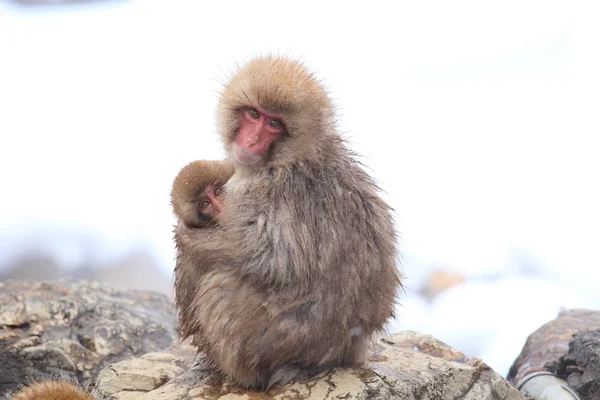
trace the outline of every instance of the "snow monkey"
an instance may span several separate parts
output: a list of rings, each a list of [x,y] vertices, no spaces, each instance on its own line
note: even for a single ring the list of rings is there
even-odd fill
[[[194,161],[183,168],[176,177],[172,187],[171,200],[174,213],[183,224],[189,227],[203,228],[213,225],[220,220],[223,210],[222,198],[224,185],[229,179],[233,173],[233,165],[225,161]]]
[[[262,389],[303,377],[330,367],[356,365],[363,362],[374,333],[382,330],[387,319],[393,315],[396,292],[400,285],[400,275],[397,269],[396,235],[390,208],[379,196],[376,184],[359,165],[337,130],[333,106],[323,86],[303,65],[287,59],[267,57],[253,60],[239,70],[224,87],[218,107],[218,131],[235,171],[226,185],[226,195],[222,199],[224,211],[217,224],[202,230],[182,223],[174,229],[177,258],[175,271],[176,297],[180,318],[180,334],[183,339],[193,335],[193,342],[221,372],[244,387]]]

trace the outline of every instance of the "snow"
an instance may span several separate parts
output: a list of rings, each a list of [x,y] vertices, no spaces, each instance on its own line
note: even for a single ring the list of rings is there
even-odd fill
[[[179,168],[194,159],[216,159],[223,154],[214,129],[214,111],[221,80],[251,56],[272,52],[302,59],[326,83],[340,112],[340,127],[386,192],[386,199],[397,209],[407,290],[391,329],[416,329],[433,334],[467,353],[482,358],[504,373],[532,329],[553,318],[560,307],[599,307],[600,257],[596,249],[600,238],[599,149],[600,67],[598,9],[594,2],[576,4],[539,2],[366,3],[309,1],[297,2],[110,0],[34,6],[0,0],[0,225],[0,269],[31,247],[52,253],[65,265],[76,266],[89,259],[115,259],[134,248],[145,247],[158,259],[167,275],[172,270],[174,253],[171,237],[170,185]],[[467,282],[442,294],[429,305],[417,295],[424,276],[439,265],[465,274]]]

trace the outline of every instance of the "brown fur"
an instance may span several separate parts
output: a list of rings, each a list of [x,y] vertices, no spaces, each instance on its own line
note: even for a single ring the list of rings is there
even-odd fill
[[[208,216],[204,215],[198,211],[199,203],[202,199],[204,189],[208,186],[214,184],[221,186],[227,182],[234,172],[232,163],[224,161],[194,161],[185,166],[178,174],[173,184],[171,195],[171,201],[174,213],[179,220],[189,227],[197,227],[201,228],[209,226],[213,222]]]
[[[20,391],[12,396],[10,400],[95,400],[95,397],[70,383],[63,381],[48,381],[44,382],[37,382],[24,388]]]
[[[283,116],[288,133],[274,143],[264,161],[251,165],[235,163],[235,173],[226,185],[225,216],[218,226],[208,229],[192,229],[181,225],[175,229],[175,241],[178,252],[175,274],[177,303],[181,319],[180,333],[182,337],[194,336],[194,342],[222,372],[244,386],[262,388],[328,367],[361,364],[373,333],[382,330],[387,319],[393,315],[396,292],[401,284],[397,264],[396,235],[389,206],[378,196],[376,184],[362,169],[344,144],[335,127],[333,107],[323,87],[302,65],[286,59],[260,58],[243,67],[224,89],[218,111],[219,131],[232,161],[231,146],[239,126],[240,110],[253,104]]]

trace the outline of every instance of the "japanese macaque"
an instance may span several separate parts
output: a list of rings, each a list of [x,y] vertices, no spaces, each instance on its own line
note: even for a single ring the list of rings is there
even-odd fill
[[[357,162],[336,129],[334,110],[328,95],[316,78],[299,63],[282,58],[259,58],[250,62],[233,76],[222,92],[218,109],[218,130],[235,172],[227,184],[219,223],[207,230],[180,224],[174,231],[178,256],[175,271],[176,297],[180,318],[180,334],[182,338],[193,336],[193,341],[222,372],[244,387],[262,389],[303,377],[330,367],[356,365],[363,362],[374,333],[380,332],[393,313],[396,293],[400,285],[400,275],[397,269],[396,235],[390,208],[377,194],[378,188]]]
[[[203,228],[213,225],[219,221],[223,212],[223,186],[233,174],[233,165],[225,161],[194,161],[183,168],[176,177],[172,187],[171,198],[174,213],[181,223],[188,227]]]

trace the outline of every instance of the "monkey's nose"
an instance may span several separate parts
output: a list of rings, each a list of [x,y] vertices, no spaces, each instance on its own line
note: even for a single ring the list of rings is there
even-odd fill
[[[246,139],[246,145],[249,147],[253,146],[259,143],[261,139],[261,135],[262,131],[260,127],[255,127],[250,134],[247,135],[245,139]]]
[[[248,146],[249,147],[256,145],[259,141],[260,137],[257,133],[256,135],[249,135],[246,139],[246,143]]]

